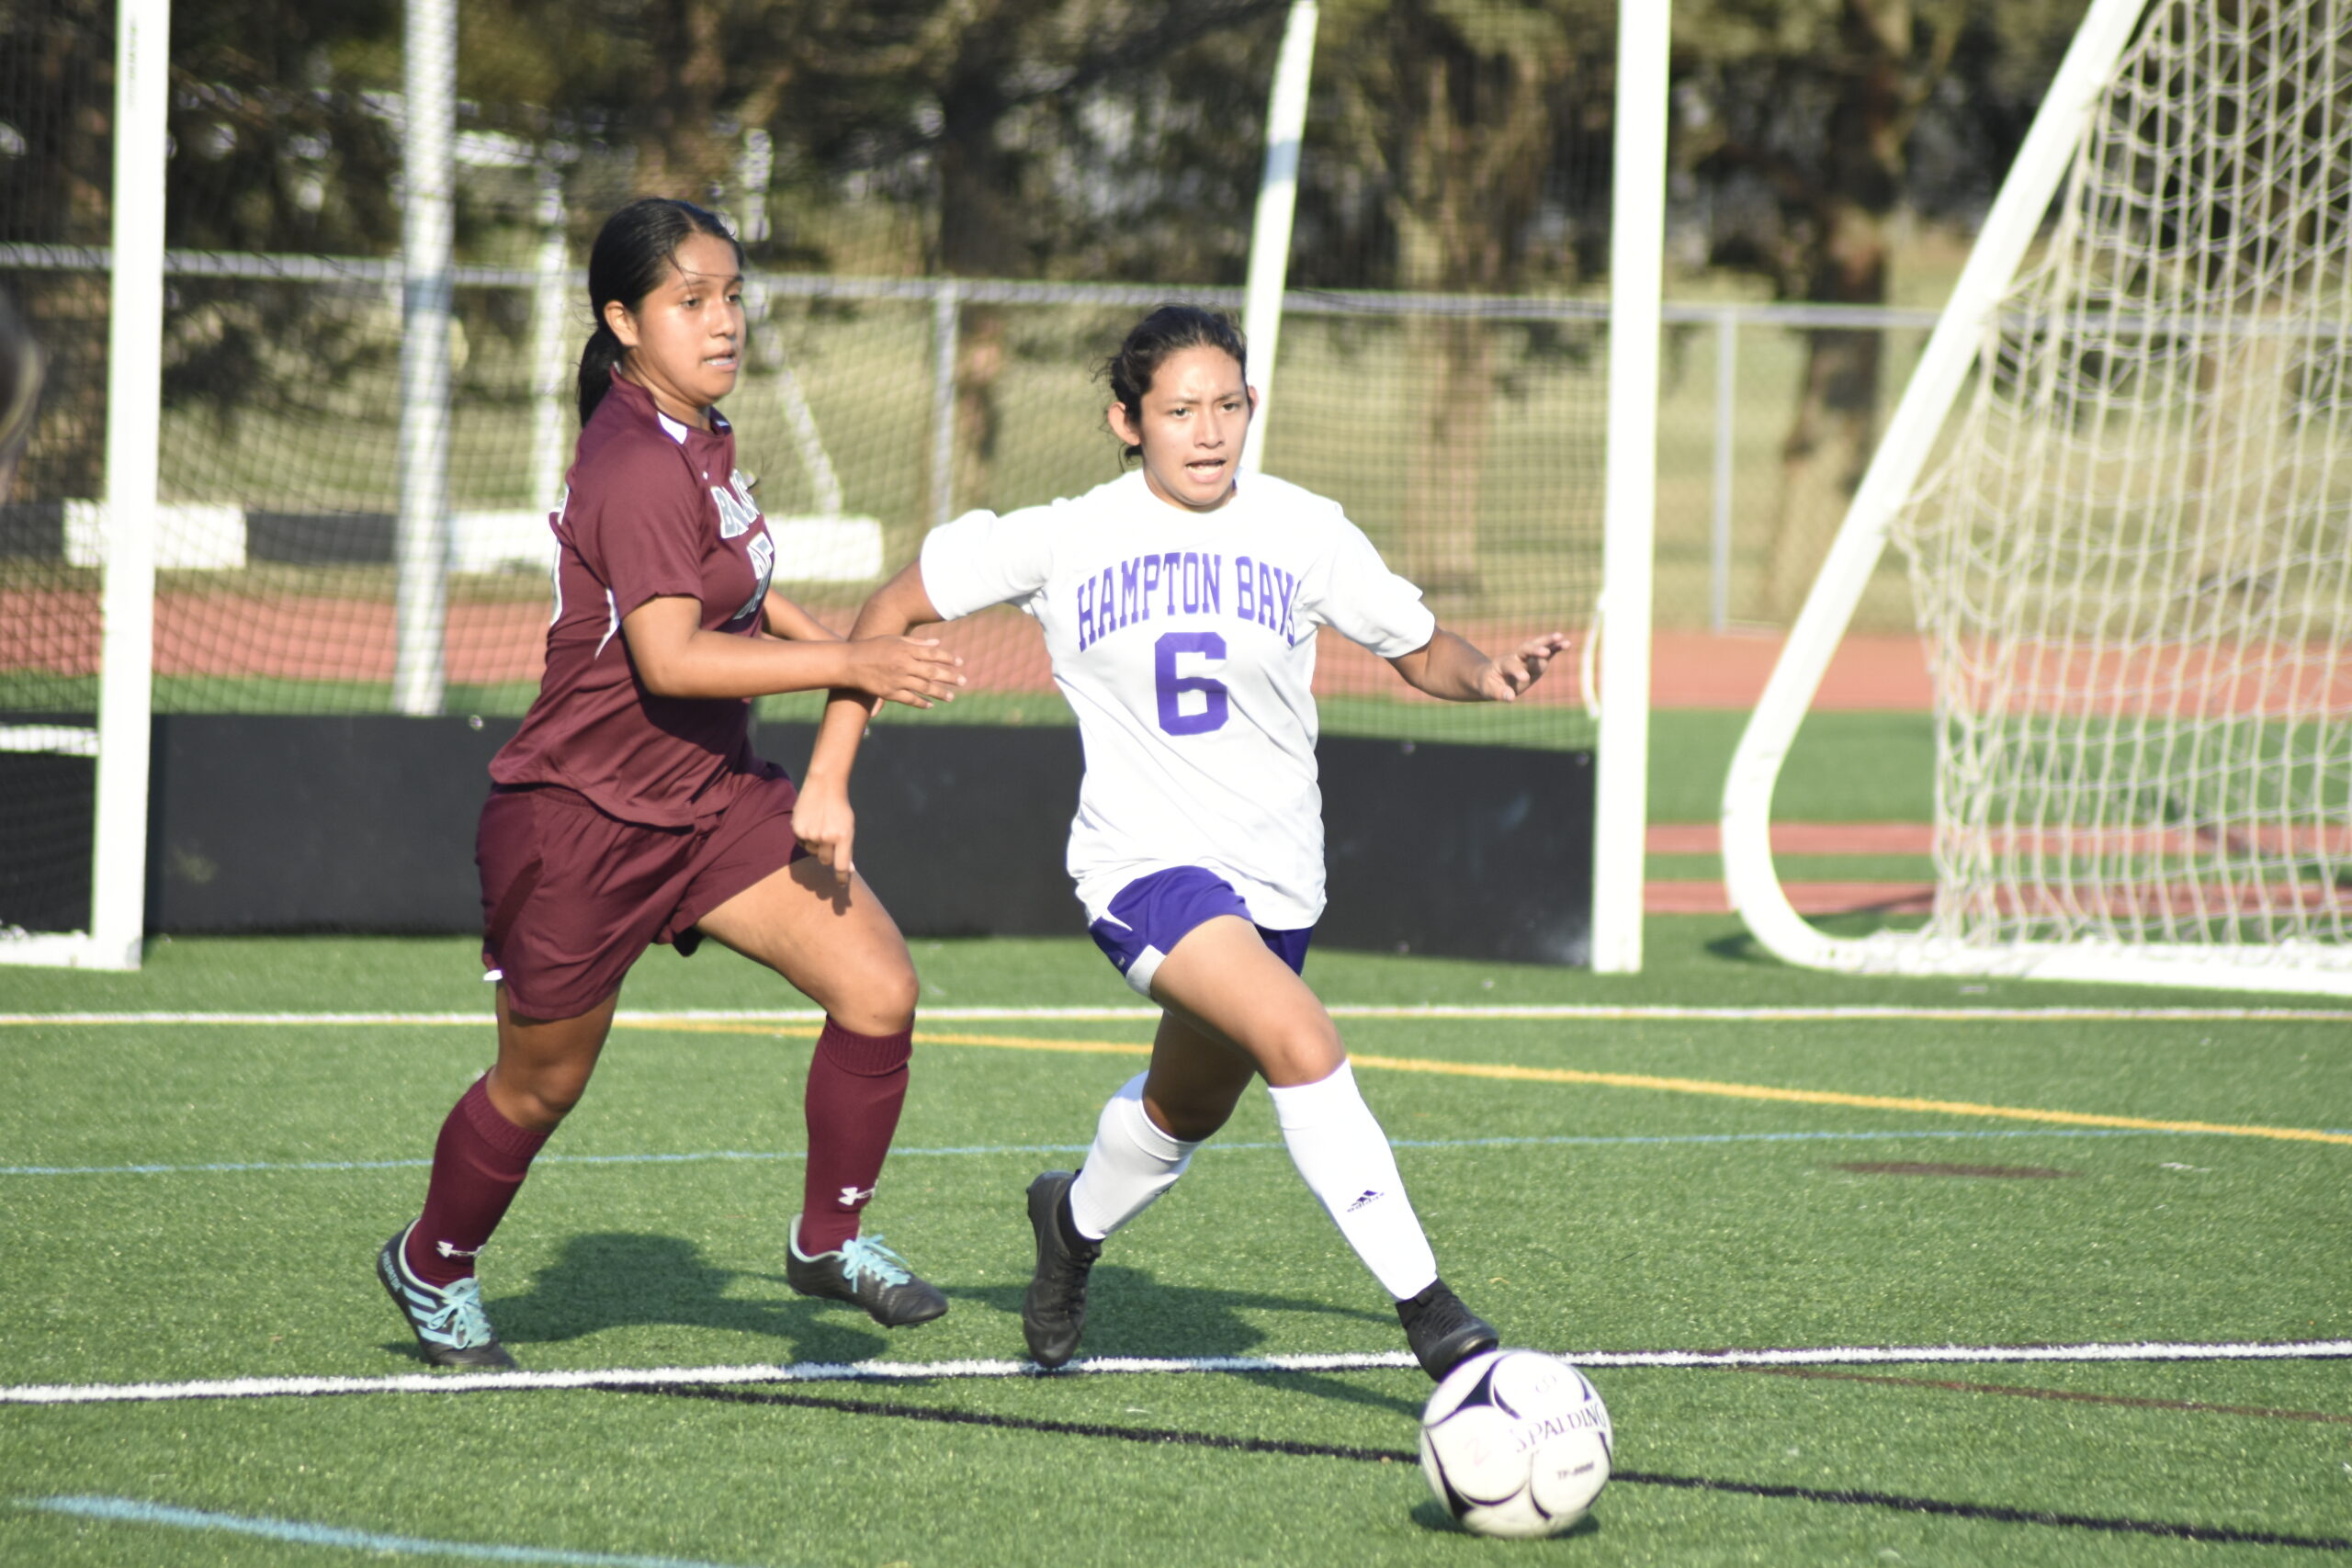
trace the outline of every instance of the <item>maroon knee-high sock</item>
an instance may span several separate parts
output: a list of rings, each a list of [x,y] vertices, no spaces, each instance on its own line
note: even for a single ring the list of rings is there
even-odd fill
[[[476,1080],[447,1117],[437,1140],[424,1211],[409,1235],[405,1254],[410,1271],[427,1284],[445,1286],[474,1273],[474,1257],[497,1227],[548,1134],[521,1128],[505,1119],[489,1100],[485,1078]]]
[[[807,1258],[837,1249],[858,1234],[860,1212],[871,1197],[900,1114],[908,1081],[911,1028],[889,1035],[871,1036],[850,1032],[828,1016],[813,1055],[803,1105],[809,1144],[797,1244]]]

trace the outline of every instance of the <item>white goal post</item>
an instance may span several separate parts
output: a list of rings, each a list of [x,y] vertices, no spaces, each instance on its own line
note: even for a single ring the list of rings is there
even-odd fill
[[[1591,637],[1601,643],[1591,917],[1590,966],[1598,973],[1635,973],[1642,967],[1649,689],[1664,238],[1670,4],[1666,0],[1619,0],[1613,157],[1602,601]],[[1253,360],[1252,377],[1264,400],[1242,466],[1256,472],[1267,448],[1269,415],[1280,409],[1273,393],[1299,164],[1318,16],[1316,0],[1292,0],[1269,100],[1265,161],[1253,223],[1244,324]]]
[[[93,855],[70,872],[75,897],[86,864],[91,894],[84,930],[64,901],[0,921],[0,964],[137,969],[148,912],[151,750],[160,645],[166,710],[206,714],[199,680],[274,685],[258,712],[378,711],[306,688],[376,682],[372,625],[302,658],[199,660],[254,627],[282,633],[269,612],[232,607],[277,589],[187,583],[196,572],[278,574],[374,565],[379,480],[391,477],[390,713],[431,716],[462,693],[513,680],[503,666],[463,674],[447,652],[464,614],[513,598],[476,588],[451,611],[449,573],[495,576],[547,540],[537,511],[458,511],[452,500],[453,427],[453,289],[522,287],[453,262],[450,205],[458,164],[500,156],[492,138],[454,136],[455,0],[407,0],[403,94],[390,106],[404,152],[400,262],[164,250],[170,0],[112,0],[119,26],[109,249],[16,244],[37,266],[106,274],[110,290],[104,497],[61,501],[59,570],[100,572],[94,725],[84,683],[0,728],[0,751],[95,759]],[[1640,969],[1670,8],[1653,0],[1620,0],[1608,344],[1603,599],[1591,622],[1600,671],[1590,964],[1602,974]],[[371,290],[401,321],[397,448],[315,438],[316,461],[254,500],[222,471],[187,462],[180,408],[163,417],[167,276],[224,284],[315,288],[322,299]],[[1316,0],[1293,0],[1274,83],[1247,302],[1255,371],[1270,388],[1276,369],[1317,13]],[[559,189],[543,165],[534,214],[542,240],[530,291],[535,494],[546,494],[559,453],[563,380],[549,374],[566,267]],[[847,581],[878,573],[881,533],[869,520],[843,518],[843,491],[790,367],[775,375],[786,426],[808,473],[818,515],[770,523],[823,533],[806,556],[855,562],[808,580]],[[920,285],[934,302],[932,474],[953,468],[956,282]],[[1590,553],[1565,502],[1547,491],[1538,524],[1545,549]],[[1430,296],[1409,309],[1510,319],[1492,299]],[[311,466],[364,476],[311,500]],[[80,638],[91,610],[79,576],[65,592]],[[384,424],[379,400],[365,418],[335,417],[335,436]],[[1009,298],[1019,286],[965,283],[963,298]],[[1561,602],[1545,613],[1571,625],[1592,605]],[[1572,319],[1544,298],[1528,320]],[[908,298],[902,279],[857,298]],[[1294,317],[1329,305],[1287,296]],[[169,574],[159,635],[158,568]],[[1577,429],[1571,461],[1599,432]],[[370,304],[349,319],[379,330]],[[1554,692],[1577,677],[1565,666],[1552,674]],[[75,652],[68,674],[77,683],[89,673]],[[352,372],[350,399],[375,397]],[[951,487],[935,479],[931,491],[944,510]],[[1262,424],[1248,456],[1265,451]]]
[[[96,731],[50,735],[40,749],[96,756],[94,843],[89,925],[85,931],[7,933],[0,942],[0,963],[116,969],[138,968],[143,936],[151,735],[153,599],[155,577],[164,314],[164,203],[170,0],[120,0],[117,42],[108,348],[103,582],[99,598],[106,646],[100,672]]]
[[[1805,603],[1726,777],[1721,821],[1732,902],[1766,948],[1792,963],[1847,972],[2025,976],[2352,994],[2352,49],[2348,0],[2094,0]],[[1776,874],[1770,838],[1772,795],[1782,761],[1887,543],[1905,547],[1936,694],[1936,910],[1923,930],[1836,938],[1800,918]],[[2056,200],[2056,221],[2037,261],[2023,265]]]

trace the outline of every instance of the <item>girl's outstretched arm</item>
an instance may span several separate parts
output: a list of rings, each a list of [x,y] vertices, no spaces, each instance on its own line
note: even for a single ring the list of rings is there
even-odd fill
[[[794,812],[794,833],[845,887],[855,871],[852,855],[855,821],[848,798],[849,781],[865,728],[877,704],[875,696],[854,687],[832,689],[823,715]],[[924,588],[919,560],[910,563],[870,596],[859,613],[850,634],[851,641],[904,638],[910,628],[940,620]]]
[[[1388,661],[1409,684],[1431,696],[1453,701],[1512,701],[1542,677],[1552,660],[1566,650],[1571,641],[1566,634],[1555,632],[1529,638],[1510,654],[1490,660],[1463,637],[1440,627],[1428,645]]]
[[[818,620],[804,608],[772,588],[765,596],[763,608],[763,628],[768,637],[796,641],[835,642],[845,640]]]
[[[800,640],[745,637],[702,629],[700,602],[682,595],[648,599],[622,619],[621,631],[639,681],[653,694],[676,697],[740,698],[811,689],[847,689],[922,707],[950,698],[962,682],[956,659],[931,640],[904,637]]]

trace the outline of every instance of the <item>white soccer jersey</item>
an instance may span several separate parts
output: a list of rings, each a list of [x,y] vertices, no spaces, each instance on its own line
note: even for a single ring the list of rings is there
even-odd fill
[[[1312,926],[1324,908],[1323,834],[1315,752],[1318,721],[1311,693],[1317,626],[1329,626],[1383,658],[1410,653],[1430,642],[1437,625],[1416,587],[1393,572],[1337,504],[1276,478],[1246,474],[1225,506],[1199,514],[1156,498],[1137,470],[1078,497],[1004,514],[972,512],[930,533],[921,551],[922,579],[933,605],[947,619],[1012,602],[1041,622],[1056,680],[1080,721],[1086,767],[1067,862],[1091,920],[1102,918],[1114,894],[1136,878],[1176,866],[1199,865],[1227,878],[1264,928]]]

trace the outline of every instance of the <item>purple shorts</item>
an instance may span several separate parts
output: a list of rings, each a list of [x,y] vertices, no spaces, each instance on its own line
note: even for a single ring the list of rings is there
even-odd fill
[[[751,782],[719,817],[682,829],[656,828],[614,819],[575,791],[555,785],[497,789],[484,806],[476,840],[484,914],[483,963],[506,986],[510,1010],[522,1017],[550,1020],[578,1017],[617,990],[631,964],[654,942],[673,943],[684,953],[700,940],[695,925],[704,915],[806,853],[791,830],[796,787],[778,769]]]
[[[1213,918],[1228,915],[1251,921],[1248,907],[1227,881],[1203,868],[1185,866],[1151,874],[1128,884],[1114,897],[1104,918],[1091,924],[1090,934],[1134,989],[1149,998],[1150,982],[1162,960],[1186,933]],[[1266,946],[1296,973],[1301,972],[1314,928],[1282,931],[1255,926]]]

